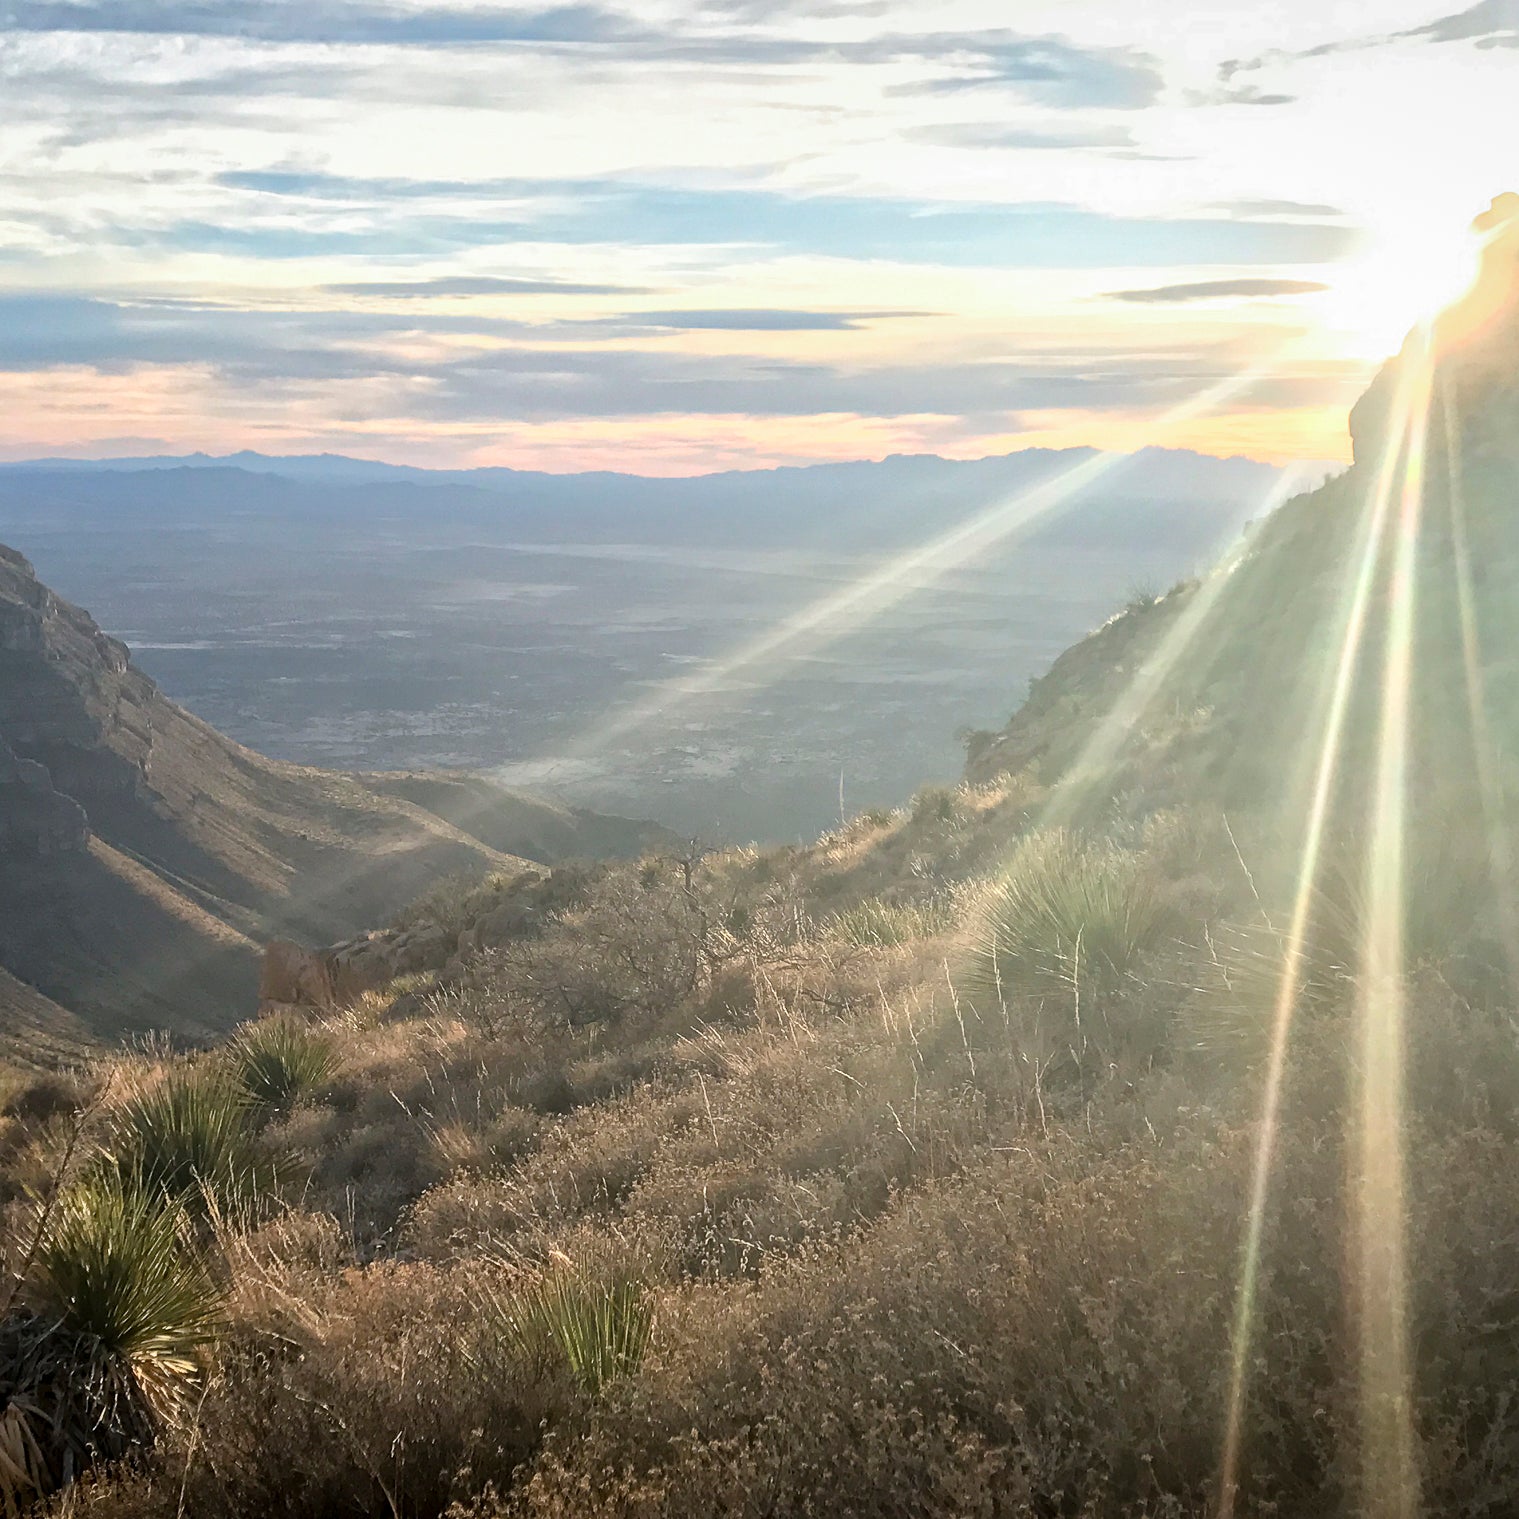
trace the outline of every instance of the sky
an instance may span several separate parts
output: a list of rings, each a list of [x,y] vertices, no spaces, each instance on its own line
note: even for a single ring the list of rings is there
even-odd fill
[[[1498,192],[1519,187],[1519,0],[1271,0],[1223,5],[1184,0],[614,0],[541,6],[453,0],[0,0],[0,459],[189,452],[339,452],[403,463],[676,474],[923,451],[968,458],[1033,446],[1173,446],[1273,460],[1346,458],[1348,405],[1412,322],[1458,289],[1469,268],[1468,223]]]

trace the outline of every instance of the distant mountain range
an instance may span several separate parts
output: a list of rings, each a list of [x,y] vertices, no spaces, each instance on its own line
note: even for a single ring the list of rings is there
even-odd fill
[[[685,476],[648,476],[626,471],[547,472],[495,466],[452,469],[405,465],[332,453],[280,455],[244,450],[217,455],[204,452],[100,458],[47,457],[0,463],[0,472],[100,471],[117,473],[144,470],[195,469],[234,469],[295,479],[357,483],[407,479],[422,482],[509,487],[514,483],[641,482],[684,489],[731,479],[769,480],[800,475],[862,475],[893,470],[922,470],[939,466],[969,475],[1014,460],[1060,457],[1070,461],[1093,455],[1097,450],[1076,448],[1061,450],[1032,449],[968,460],[952,459],[932,454],[897,454],[876,461],[862,460],[718,471]],[[1177,484],[1186,491],[1192,462],[1216,457],[1186,450],[1148,448],[1126,457],[1152,461],[1168,457],[1178,462]],[[1227,465],[1255,463],[1240,456],[1216,461]],[[1326,462],[1321,467],[1327,472],[1336,466]]]
[[[242,743],[281,759],[348,770],[470,768],[601,811],[646,816],[704,838],[792,839],[814,835],[846,807],[896,804],[924,781],[950,779],[962,763],[953,732],[1002,722],[1030,676],[1142,589],[1159,590],[1212,564],[1283,492],[1282,472],[1260,463],[1153,448],[1121,457],[1081,450],[1032,450],[966,462],[923,456],[667,479],[617,474],[552,475],[508,470],[428,471],[329,456],[48,461],[0,467],[0,539],[22,548],[52,584],[134,645],[144,668],[172,696]],[[653,710],[632,734],[618,717],[640,703]],[[836,617],[828,608],[861,586],[873,589]]]
[[[607,472],[556,474],[508,469],[432,470],[330,455],[268,456],[251,452],[95,460],[42,460],[0,465],[0,526],[26,521],[28,509],[87,521],[92,512],[150,511],[160,524],[217,512],[264,512],[272,517],[379,522],[426,516],[490,522],[532,540],[557,541],[568,533],[581,541],[870,548],[913,542],[996,501],[1095,466],[1096,477],[1038,527],[1044,540],[1101,533],[1111,541],[1140,535],[1148,543],[1163,535],[1194,554],[1233,534],[1243,511],[1257,511],[1277,471],[1256,461],[1153,448],[1126,455],[1101,456],[1092,449],[1028,450],[968,461],[923,455],[670,478]],[[1302,467],[1304,479],[1321,477],[1331,465]]]

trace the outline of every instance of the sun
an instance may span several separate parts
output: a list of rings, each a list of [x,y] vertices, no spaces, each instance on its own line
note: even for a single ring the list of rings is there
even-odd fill
[[[1423,222],[1404,222],[1375,235],[1364,252],[1340,266],[1329,290],[1320,298],[1324,327],[1347,353],[1360,358],[1381,359],[1399,350],[1408,332],[1421,322],[1431,319],[1466,294],[1476,281],[1480,263],[1480,239],[1471,232],[1453,231],[1439,217]]]

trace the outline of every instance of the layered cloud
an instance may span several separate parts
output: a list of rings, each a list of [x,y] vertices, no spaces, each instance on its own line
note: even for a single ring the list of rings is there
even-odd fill
[[[618,462],[677,469],[919,446],[975,452],[1046,440],[1116,444],[1149,437],[1277,455],[1343,448],[1343,406],[1368,362],[1406,323],[1387,258],[1437,216],[1463,224],[1495,190],[1505,94],[1495,68],[1519,33],[1518,0],[1490,0],[1457,13],[1415,0],[1383,0],[1377,29],[1296,0],[1269,21],[1184,0],[1164,13],[1031,0],[1014,14],[991,0],[944,0],[929,11],[901,0],[628,0],[562,5],[360,0],[12,0],[0,8],[0,455],[88,451],[123,437],[228,448],[280,438],[312,449],[354,441],[436,462]],[[1260,380],[1213,418],[1183,404],[1243,368]]]

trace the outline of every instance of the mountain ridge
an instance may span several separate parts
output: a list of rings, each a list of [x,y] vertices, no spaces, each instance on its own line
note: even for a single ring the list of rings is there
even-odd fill
[[[402,784],[271,761],[235,743],[169,700],[132,664],[128,648],[42,584],[20,553],[0,550],[0,967],[101,1036],[154,1028],[195,1037],[228,1025],[256,1002],[258,941],[292,931],[335,939],[391,915],[440,874],[524,867],[528,861],[485,840],[521,841],[538,853],[635,852],[663,836],[649,825],[602,819],[470,781],[470,831],[411,799]],[[47,1008],[34,1002],[30,1012],[46,1023]],[[445,795],[450,784],[440,776],[429,784]]]
[[[874,458],[825,459],[800,463],[698,471],[676,475],[649,475],[627,470],[536,470],[505,466],[423,466],[335,453],[280,455],[246,449],[218,455],[202,451],[179,454],[125,455],[105,457],[47,456],[0,462],[0,473],[121,473],[228,468],[295,478],[339,479],[355,482],[368,479],[399,478],[455,483],[597,481],[708,482],[736,477],[771,477],[814,471],[847,470],[908,463],[974,466],[1027,457],[1049,456],[1073,461],[1107,451],[1089,445],[1060,448],[1033,447],[964,458],[925,452],[897,452]],[[1246,453],[1212,454],[1196,450],[1152,445],[1129,451],[1129,456],[1168,455],[1189,459],[1260,464],[1264,462]]]

